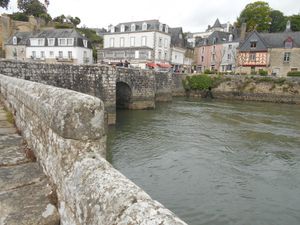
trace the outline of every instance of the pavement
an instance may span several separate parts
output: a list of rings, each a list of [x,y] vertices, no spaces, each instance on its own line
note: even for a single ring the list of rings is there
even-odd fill
[[[32,160],[33,157],[28,157],[28,150],[23,139],[14,125],[8,121],[8,114],[4,108],[2,103],[0,101],[0,225],[60,225],[59,213],[55,205],[55,198],[53,194],[47,178],[38,163]]]

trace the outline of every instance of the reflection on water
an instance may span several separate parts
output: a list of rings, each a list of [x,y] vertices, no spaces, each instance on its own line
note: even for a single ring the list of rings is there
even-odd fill
[[[206,101],[189,101],[182,99],[177,99],[172,103],[158,105],[157,110],[143,111],[118,111],[117,126],[109,130],[108,147],[111,161],[114,166],[146,191],[155,199],[161,202],[189,224],[193,225],[208,224],[216,225],[221,224],[284,225],[300,225],[300,106],[294,105],[246,102]]]

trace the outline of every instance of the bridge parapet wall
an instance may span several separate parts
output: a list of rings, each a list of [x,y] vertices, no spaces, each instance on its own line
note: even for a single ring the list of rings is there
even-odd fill
[[[104,103],[105,109],[108,113],[108,123],[112,125],[115,121],[115,103],[116,99],[115,96],[116,80],[115,71],[112,67],[93,65],[81,65],[59,64],[51,64],[19,61],[13,60],[0,60],[0,73],[10,76],[54,86],[72,90],[91,95],[100,98]]]
[[[108,225],[113,224],[119,225],[132,224],[170,224],[181,225],[185,223],[179,219],[171,212],[165,208],[159,203],[153,200],[142,190],[115,169],[105,160],[106,136],[104,126],[104,105],[100,99],[87,95],[46,85],[0,75],[0,88],[2,97],[15,116],[16,124],[35,153],[46,174],[56,187],[59,201],[59,210],[61,217],[61,224],[83,225],[104,224]]]

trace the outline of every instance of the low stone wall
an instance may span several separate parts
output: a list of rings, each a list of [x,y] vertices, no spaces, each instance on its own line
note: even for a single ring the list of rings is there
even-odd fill
[[[254,101],[274,102],[281,103],[300,104],[300,78],[291,78],[293,77],[282,78],[266,76],[225,76],[222,81],[217,87],[213,89],[213,94],[215,98],[226,99],[232,99]]]
[[[163,72],[157,73],[158,72],[154,73],[154,74],[156,82],[155,101],[160,102],[165,102],[172,101],[172,74],[170,73],[165,72],[164,74]]]
[[[183,74],[173,73],[172,76],[172,96],[177,97],[181,96],[185,96],[185,92],[184,88],[182,84],[182,80],[184,80],[186,78],[187,74]]]
[[[142,190],[115,169],[105,160],[106,136],[104,126],[104,105],[100,99],[72,91],[0,75],[0,86],[1,94],[15,116],[16,124],[21,131],[23,136],[35,153],[46,174],[53,183],[58,195],[61,224],[85,225],[102,224],[108,225],[143,224],[186,224],[157,202],[153,200]]]

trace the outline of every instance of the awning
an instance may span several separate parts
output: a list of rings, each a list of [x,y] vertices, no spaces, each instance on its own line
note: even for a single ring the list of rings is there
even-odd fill
[[[157,64],[159,67],[164,68],[170,68],[173,67],[169,64],[165,63],[166,64],[160,63],[162,64]]]
[[[146,66],[149,67],[154,68],[158,66],[157,64],[153,63],[147,63]]]

